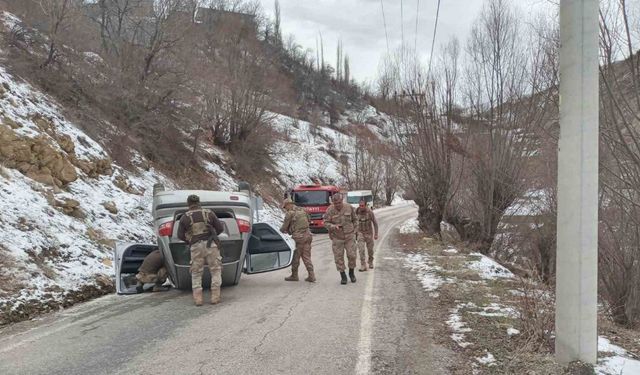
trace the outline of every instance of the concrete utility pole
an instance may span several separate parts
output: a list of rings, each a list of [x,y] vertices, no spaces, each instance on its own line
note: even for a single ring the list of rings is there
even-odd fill
[[[556,357],[561,364],[578,360],[588,363],[595,363],[597,359],[597,314],[598,196],[599,73],[598,68],[599,48],[598,0],[560,0],[560,126],[558,184],[557,254],[556,291]]]

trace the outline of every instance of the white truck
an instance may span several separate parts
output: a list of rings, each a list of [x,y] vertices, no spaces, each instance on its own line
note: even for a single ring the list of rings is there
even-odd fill
[[[372,209],[373,203],[373,195],[371,190],[359,190],[355,191],[347,191],[347,203],[356,208],[358,207],[360,200],[364,199],[366,202],[368,207]]]
[[[117,243],[114,252],[114,262],[116,281],[116,293],[121,294],[135,294],[136,274],[145,257],[154,250],[160,249],[171,281],[176,288],[186,290],[191,289],[190,260],[190,253],[188,245],[177,238],[178,222],[187,209],[187,197],[192,194],[199,195],[202,207],[212,210],[223,223],[225,227],[224,233],[218,234],[222,245],[221,253],[223,266],[222,275],[223,286],[238,284],[242,273],[253,274],[278,270],[288,267],[291,263],[295,246],[291,240],[285,237],[271,224],[254,222],[256,202],[247,183],[240,183],[238,192],[180,190],[166,192],[161,184],[155,184],[152,211],[154,229],[157,236],[157,244]],[[205,288],[210,285],[210,272],[205,268],[203,280]]]

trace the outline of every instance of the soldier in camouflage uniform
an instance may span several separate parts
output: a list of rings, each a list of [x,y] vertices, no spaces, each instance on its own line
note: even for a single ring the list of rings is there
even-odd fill
[[[299,207],[296,207],[291,199],[285,199],[283,207],[286,211],[285,219],[280,230],[283,233],[290,234],[294,240],[296,245],[291,266],[291,276],[285,278],[286,281],[298,281],[298,270],[301,257],[309,276],[304,281],[312,282],[316,282],[313,265],[311,259],[311,250],[312,236],[309,230],[309,217],[305,210]]]
[[[146,256],[136,275],[137,283],[136,289],[138,293],[142,293],[144,284],[151,283],[155,284],[152,291],[155,292],[165,291],[169,289],[162,286],[167,279],[168,274],[164,265],[164,261],[163,256],[160,250],[155,250]]]
[[[367,271],[367,255],[368,255],[368,268],[373,269],[374,240],[378,240],[378,224],[372,210],[367,205],[365,200],[360,200],[359,206],[356,210],[356,214],[358,219],[358,229],[357,242],[361,266],[359,270],[361,272]],[[365,246],[368,251],[369,254],[365,254]]]
[[[200,198],[196,195],[189,195],[187,202],[190,208],[182,217],[179,223],[178,234],[178,238],[190,244],[192,285],[193,295],[196,306],[201,306],[203,297],[202,282],[202,278],[205,262],[209,266],[209,270],[211,275],[211,303],[216,304],[221,301],[220,290],[222,279],[221,275],[222,267],[222,260],[219,248],[220,244],[217,240],[217,235],[223,232],[224,226],[212,210],[200,208]],[[209,238],[215,238],[215,241],[208,244]]]
[[[340,273],[341,277],[341,284],[347,284],[347,277],[345,272],[344,253],[346,252],[348,260],[349,274],[351,282],[355,283],[356,279],[354,271],[357,258],[355,240],[356,235],[357,217],[354,208],[350,205],[344,204],[342,194],[337,193],[332,196],[332,204],[324,215],[324,223],[329,232],[330,239],[332,240],[332,248],[337,269]]]

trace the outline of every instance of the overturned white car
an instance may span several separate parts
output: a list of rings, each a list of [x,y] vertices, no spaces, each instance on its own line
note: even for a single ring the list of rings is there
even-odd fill
[[[223,266],[222,275],[223,286],[237,285],[243,272],[251,274],[273,271],[288,267],[292,261],[294,245],[290,239],[285,237],[274,227],[267,223],[254,223],[256,201],[252,195],[248,184],[240,182],[238,192],[178,190],[174,191],[165,191],[163,186],[158,184],[154,188],[153,205],[152,209],[153,223],[157,236],[157,245],[151,244],[117,243],[114,252],[114,259],[116,282],[116,293],[121,294],[136,294],[136,274],[145,257],[154,250],[160,249],[171,281],[176,288],[187,290],[191,289],[190,260],[190,253],[188,245],[177,238],[178,222],[187,209],[187,197],[192,194],[199,195],[202,208],[211,209],[224,224],[225,230],[219,236],[222,246],[221,253]],[[205,287],[210,287],[210,272],[205,268],[203,283]]]

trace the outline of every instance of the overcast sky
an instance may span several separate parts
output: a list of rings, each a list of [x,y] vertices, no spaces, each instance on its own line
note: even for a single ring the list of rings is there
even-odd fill
[[[337,40],[343,39],[344,53],[350,55],[352,75],[359,81],[375,79],[380,59],[387,50],[381,0],[280,0],[283,34],[293,34],[298,43],[305,47],[315,50],[317,36],[322,33],[325,46],[325,59],[334,67]],[[383,0],[390,47],[392,51],[401,45],[403,30],[405,43],[413,47],[416,42],[416,13],[418,17],[417,49],[425,60],[429,54],[435,19],[437,0]],[[436,40],[436,49],[454,35],[464,42],[469,32],[472,23],[481,9],[484,0],[441,0],[440,16]],[[540,11],[548,0],[513,0],[522,10],[524,14]],[[260,0],[266,13],[271,17],[274,12],[274,0]]]

